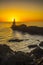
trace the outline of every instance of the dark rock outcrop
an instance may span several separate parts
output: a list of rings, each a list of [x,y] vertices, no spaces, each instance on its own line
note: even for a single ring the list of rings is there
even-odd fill
[[[34,48],[38,47],[43,47],[43,41],[41,42],[37,45],[38,44],[34,45],[36,44],[30,45],[27,47],[29,48]],[[42,49],[43,48],[41,48],[41,49]]]
[[[28,28],[28,33],[32,34],[33,35],[43,35],[43,27],[31,26],[29,27]]]
[[[12,56],[12,53],[15,53],[9,48],[10,47],[4,44],[2,46],[0,43],[0,65],[1,65],[8,60],[8,58]]]
[[[41,42],[40,42],[39,46],[43,47],[43,41]]]
[[[10,39],[9,42],[20,42],[24,40],[15,39],[13,40],[14,39]]]
[[[32,48],[34,48],[38,46],[36,45],[30,45],[27,47]]]
[[[5,45],[0,45],[0,65],[43,65],[43,49],[41,49],[38,47],[37,47],[29,53],[25,53],[20,51],[16,52],[15,50],[15,52],[10,49],[9,46]]]
[[[32,35],[43,35],[43,27],[31,26],[27,26],[24,24],[18,26],[13,24],[11,28],[12,28],[13,32],[15,30],[19,31],[23,33],[28,33]]]
[[[8,42],[20,42],[30,40],[28,39],[12,39],[8,40]]]

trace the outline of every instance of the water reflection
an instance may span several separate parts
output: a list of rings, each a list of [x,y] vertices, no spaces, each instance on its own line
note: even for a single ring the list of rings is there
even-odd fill
[[[11,49],[15,51],[21,51],[28,52],[28,49],[30,53],[30,50],[33,50],[31,49],[28,48],[27,46],[33,44],[39,44],[42,40],[43,42],[43,36],[33,35],[35,36],[31,35],[30,35],[26,33],[27,34],[22,34],[21,32],[15,31],[14,31],[10,28],[4,28],[0,29],[0,44],[5,44],[9,46],[10,46]],[[15,39],[24,40],[20,42],[8,42],[10,41],[7,41],[11,39]],[[38,40],[40,41],[37,41]]]

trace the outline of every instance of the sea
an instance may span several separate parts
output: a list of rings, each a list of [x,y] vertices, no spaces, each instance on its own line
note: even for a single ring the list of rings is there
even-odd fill
[[[20,32],[16,31],[15,31],[11,29],[12,23],[8,22],[4,23],[6,22],[0,22],[0,44],[5,44],[9,46],[13,51],[19,51],[28,52],[32,52],[30,51],[34,49],[35,48],[31,48],[31,49],[27,47],[30,45],[35,45],[33,44],[37,45],[35,44],[39,45],[39,43],[43,41],[43,36],[39,35],[31,35],[27,33],[24,34]],[[24,40],[20,42],[10,42],[8,41],[12,39],[15,40],[15,39]],[[38,42],[38,40],[39,40],[39,41]]]

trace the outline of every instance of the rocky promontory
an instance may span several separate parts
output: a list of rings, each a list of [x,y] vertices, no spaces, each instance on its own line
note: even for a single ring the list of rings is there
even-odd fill
[[[15,31],[13,30],[19,31],[23,33],[28,33],[32,35],[43,35],[43,27],[31,26],[27,26],[24,24],[22,24],[18,26],[14,23],[16,22],[13,22],[13,25],[11,27],[13,31]]]

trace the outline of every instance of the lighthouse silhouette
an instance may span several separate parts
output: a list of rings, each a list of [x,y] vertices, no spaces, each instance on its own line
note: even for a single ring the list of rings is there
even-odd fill
[[[14,20],[12,26],[13,27],[15,27],[16,26],[15,19]]]
[[[16,25],[15,20],[14,18],[13,25],[14,27]]]

